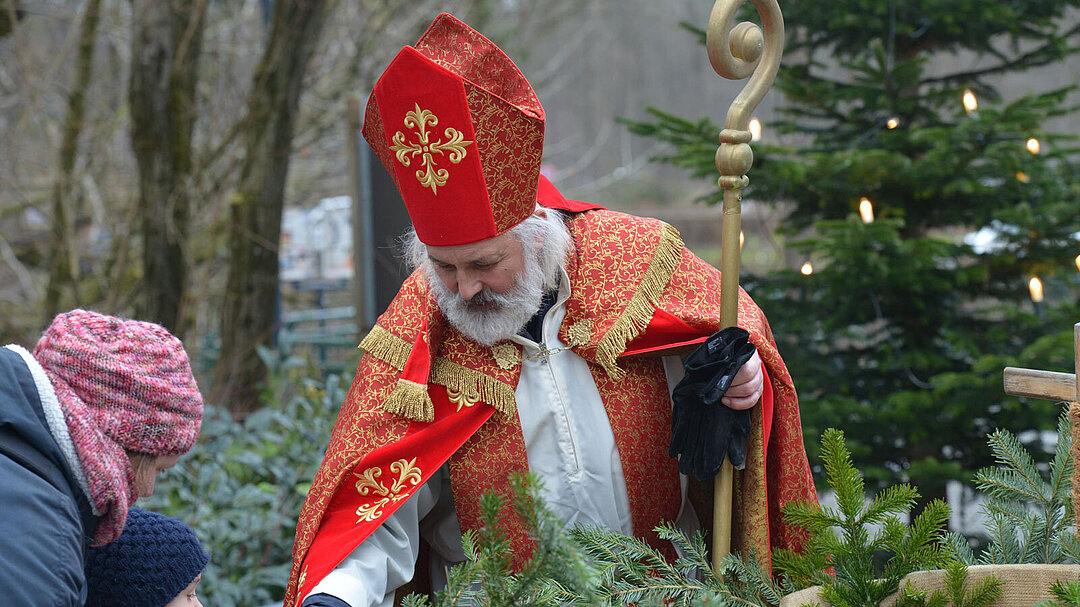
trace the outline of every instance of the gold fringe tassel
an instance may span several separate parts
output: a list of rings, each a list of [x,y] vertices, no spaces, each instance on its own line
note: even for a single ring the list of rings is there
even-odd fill
[[[514,388],[509,385],[475,370],[439,358],[434,361],[431,376],[431,381],[456,391],[477,390],[482,401],[489,404],[502,414],[507,416],[516,415],[516,406],[514,396]]]
[[[626,308],[613,325],[603,336],[597,346],[597,361],[611,377],[618,380],[624,378],[626,372],[617,365],[616,359],[625,349],[627,344],[643,332],[652,318],[655,309],[680,260],[684,246],[679,233],[674,227],[664,223],[660,239],[646,273]]]
[[[413,345],[376,324],[362,340],[358,347],[399,370],[403,370],[412,350]]]
[[[383,408],[389,413],[399,415],[416,421],[431,422],[434,418],[434,408],[428,392],[427,385],[403,379],[399,379],[396,387],[389,397],[383,402]]]

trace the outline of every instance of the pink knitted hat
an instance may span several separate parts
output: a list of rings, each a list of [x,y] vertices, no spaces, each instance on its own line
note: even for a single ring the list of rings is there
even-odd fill
[[[103,516],[95,535],[95,544],[107,543],[120,534],[129,507],[134,500],[134,475],[125,451],[154,455],[179,455],[187,452],[196,442],[201,424],[203,403],[182,343],[161,326],[151,323],[112,317],[85,310],[74,310],[57,316],[38,342],[33,354],[51,380],[89,486],[91,502]]]

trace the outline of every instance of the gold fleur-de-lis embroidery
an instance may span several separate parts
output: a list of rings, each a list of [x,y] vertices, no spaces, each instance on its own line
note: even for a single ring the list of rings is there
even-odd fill
[[[447,386],[447,393],[449,400],[457,406],[456,411],[460,412],[463,407],[470,407],[475,406],[480,399],[479,392],[475,389],[471,389],[464,385],[460,390],[456,390]]]
[[[419,484],[422,478],[421,469],[415,465],[416,457],[411,460],[400,459],[390,464],[389,468],[391,472],[399,475],[388,486],[377,480],[381,476],[383,471],[381,467],[375,467],[369,468],[361,473],[353,473],[360,479],[356,484],[356,489],[359,495],[364,496],[370,495],[375,499],[358,507],[355,513],[359,518],[356,523],[378,520],[382,515],[382,509],[389,503],[399,501],[407,497],[409,489]]]
[[[415,103],[415,109],[406,113],[403,123],[407,129],[415,129],[417,133],[416,142],[406,143],[406,134],[398,130],[393,137],[393,145],[389,148],[395,152],[397,160],[405,167],[410,167],[413,156],[421,155],[421,169],[415,173],[422,186],[430,189],[437,195],[437,188],[445,185],[448,180],[449,173],[446,168],[436,168],[433,154],[448,154],[447,159],[453,164],[457,164],[466,157],[467,152],[466,147],[474,142],[463,139],[463,134],[455,128],[445,128],[444,135],[449,141],[431,141],[431,134],[427,129],[438,124],[438,117],[429,110],[421,108]]]

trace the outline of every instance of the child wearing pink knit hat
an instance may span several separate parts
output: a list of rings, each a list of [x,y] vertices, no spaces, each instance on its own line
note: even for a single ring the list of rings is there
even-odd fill
[[[0,487],[4,487],[0,516],[0,588],[5,588],[5,605],[81,605],[85,599],[84,554],[87,546],[111,543],[122,532],[130,505],[153,492],[155,475],[172,465],[197,442],[204,405],[182,343],[159,325],[78,310],[58,315],[42,336],[32,354],[13,344],[0,349]]]

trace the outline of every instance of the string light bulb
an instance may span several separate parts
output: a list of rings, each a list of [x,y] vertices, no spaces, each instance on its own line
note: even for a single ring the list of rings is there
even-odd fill
[[[873,205],[869,199],[863,196],[860,201],[859,210],[862,220],[866,224],[872,223],[874,219]]]
[[[1040,153],[1040,143],[1037,138],[1032,137],[1027,140],[1026,145],[1027,150],[1032,154],[1036,155]]]
[[[752,137],[752,141],[760,141],[762,132],[762,127],[760,122],[758,118],[754,117],[749,121],[749,128]]]
[[[806,261],[802,266],[800,270],[801,274],[805,276],[809,276],[813,274],[813,267],[809,261]]]
[[[1044,297],[1043,294],[1043,286],[1041,280],[1037,277],[1032,277],[1029,282],[1029,291],[1032,302],[1037,304],[1042,302]]]
[[[1080,271],[1080,255],[1077,255],[1075,261],[1078,271]]]
[[[899,119],[896,117],[892,117],[887,120],[886,124],[886,128],[890,130],[896,129],[900,123]]]
[[[967,113],[971,114],[978,110],[978,104],[977,99],[973,92],[969,89],[965,89],[962,100],[963,105]]]
[[[739,240],[740,250],[742,249],[745,242],[745,236],[744,231],[740,230]]]
[[[1026,173],[1022,171],[1018,171],[1016,174],[1016,179],[1021,182],[1026,184],[1030,182],[1030,177]]]

